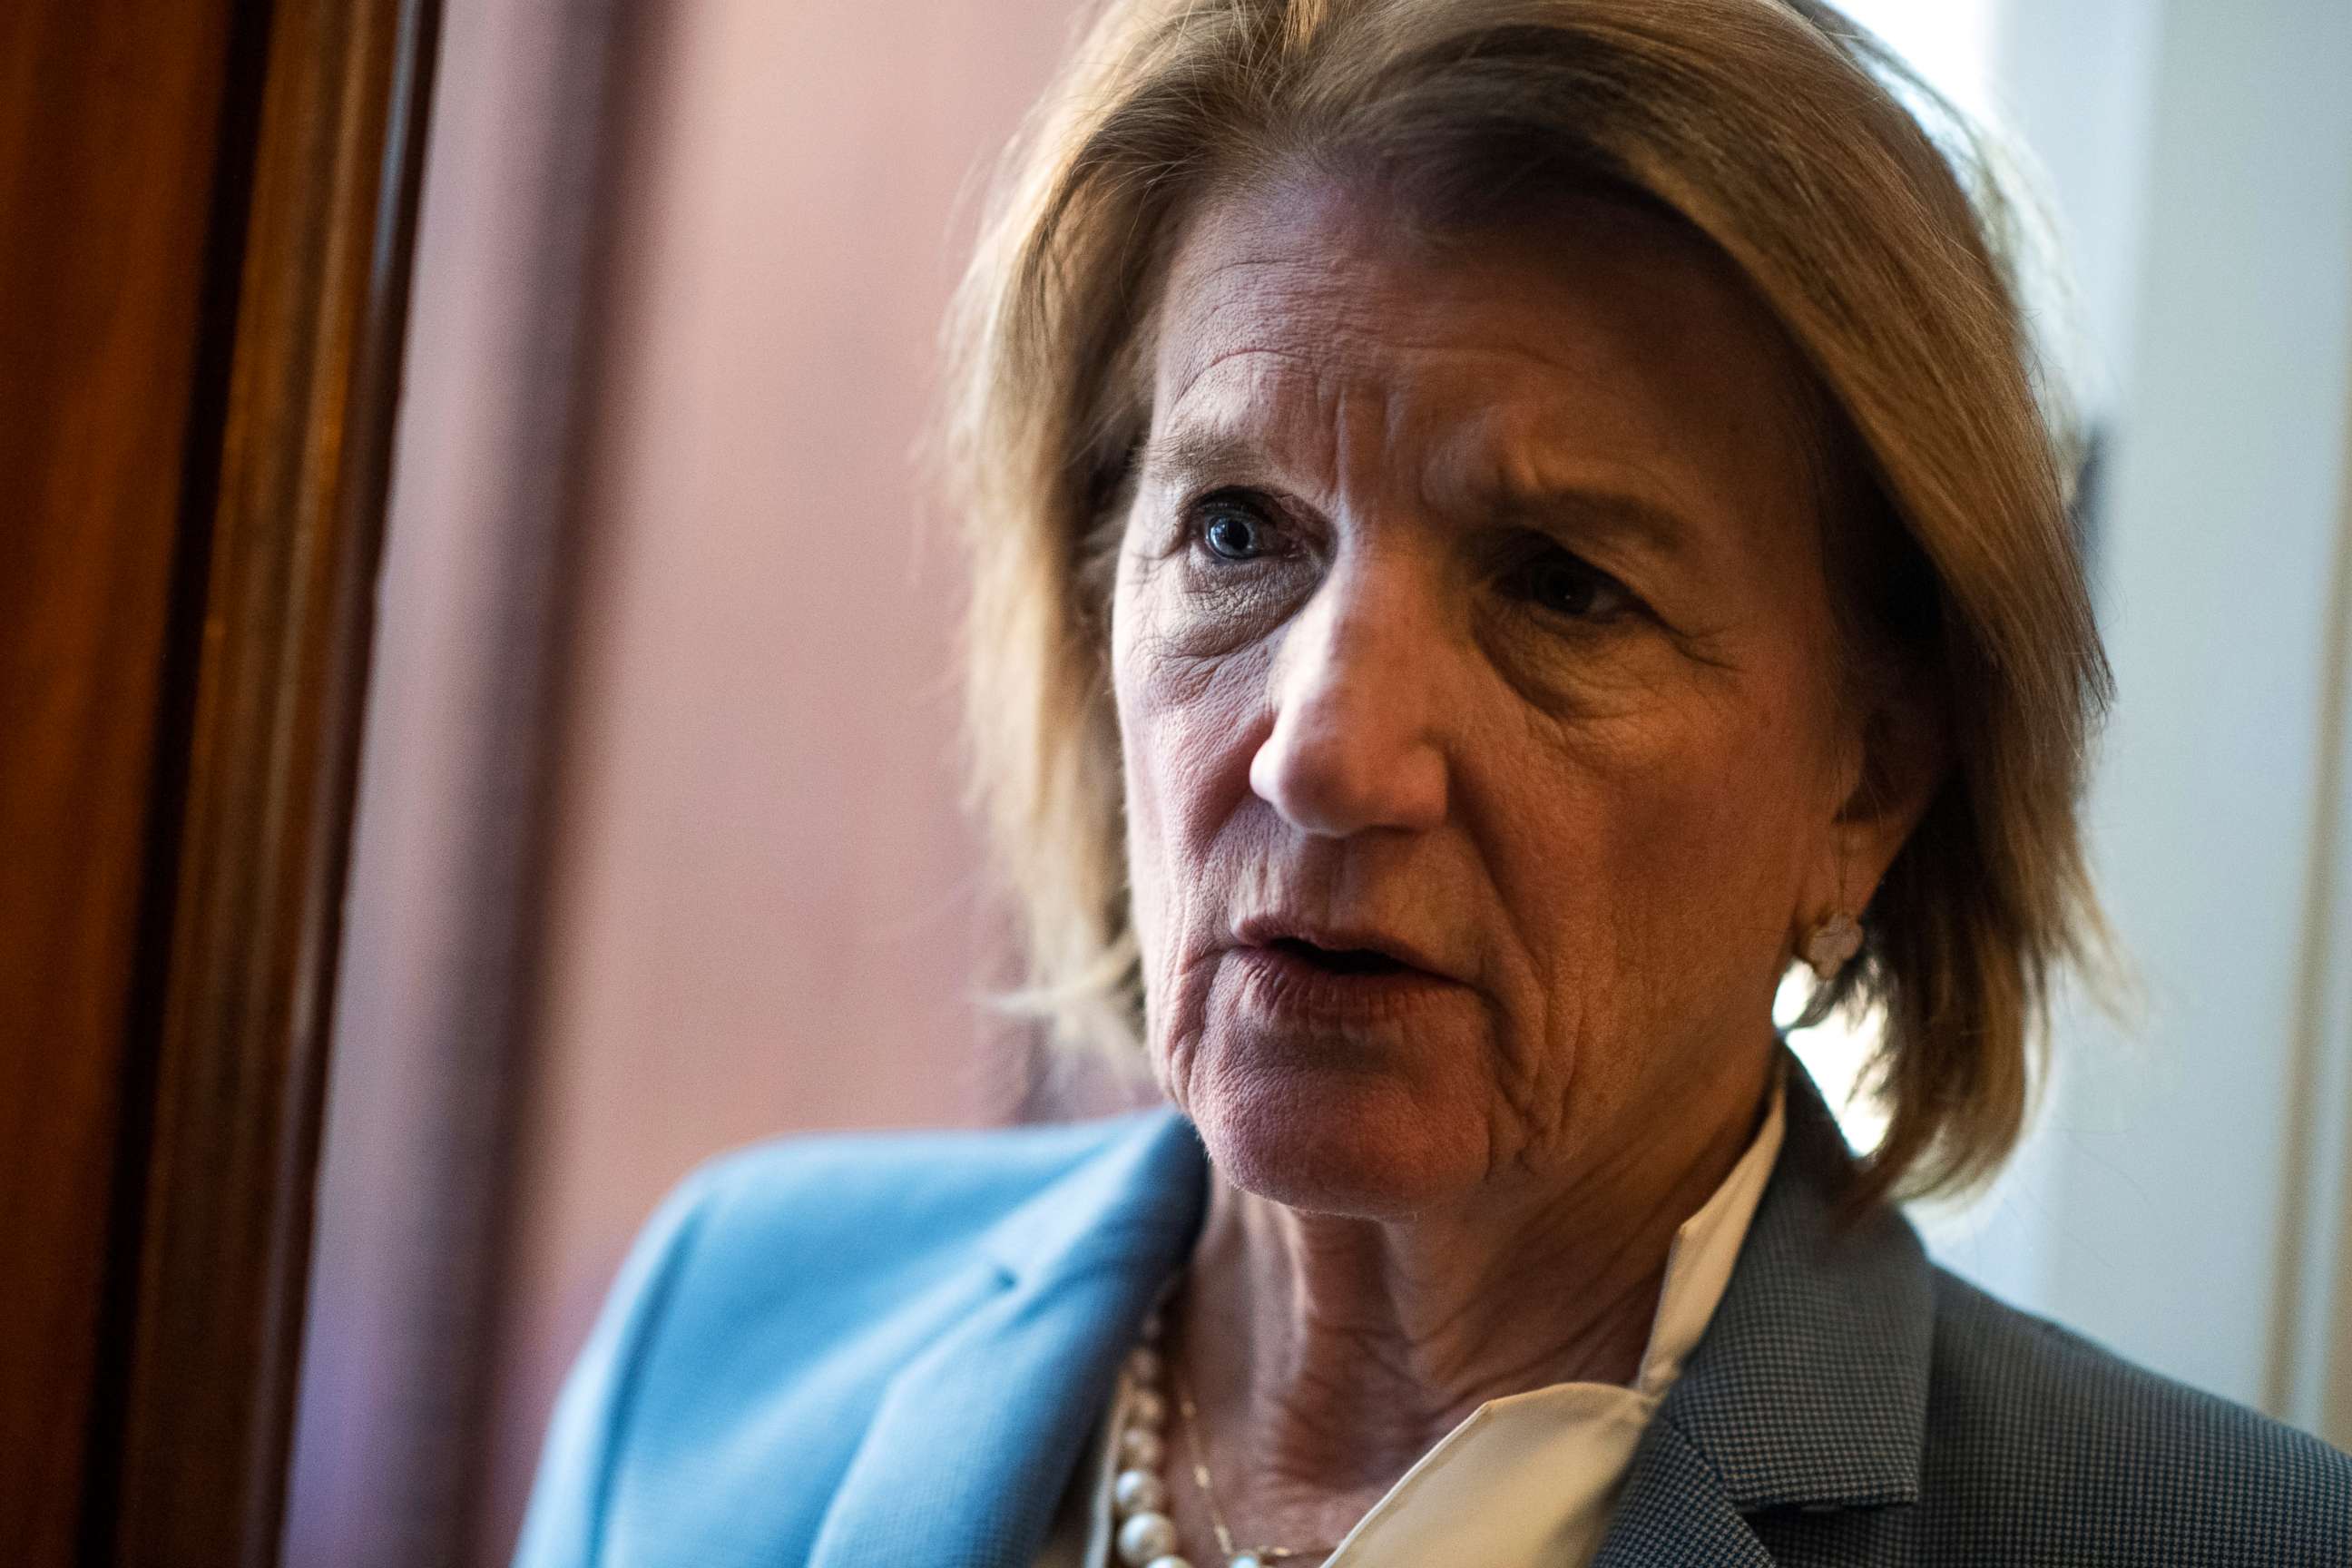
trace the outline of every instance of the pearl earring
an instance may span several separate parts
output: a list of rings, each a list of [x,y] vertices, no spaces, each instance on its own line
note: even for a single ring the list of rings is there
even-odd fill
[[[1820,981],[1832,980],[1859,950],[1864,937],[1861,927],[1852,915],[1840,911],[1818,921],[1807,934],[1802,948],[1802,957]]]
[[[1801,956],[1820,982],[1832,981],[1859,950],[1863,942],[1863,931],[1856,916],[1840,908],[1815,921],[1808,931],[1801,944]],[[1836,838],[1838,905],[1844,905],[1847,884],[1847,846],[1843,835]]]

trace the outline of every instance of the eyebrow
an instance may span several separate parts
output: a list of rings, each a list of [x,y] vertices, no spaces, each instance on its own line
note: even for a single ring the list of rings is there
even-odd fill
[[[1269,458],[1254,439],[1241,432],[1213,426],[1187,425],[1150,436],[1144,443],[1139,463],[1139,471],[1146,483],[1167,483],[1192,479],[1217,470],[1256,470],[1269,466]]]
[[[1565,544],[1599,534],[1624,539],[1652,553],[1667,558],[1680,557],[1695,543],[1695,526],[1683,513],[1640,496],[1607,488],[1568,486],[1526,491],[1509,490],[1496,499],[1495,510],[1498,518],[1559,538]]]
[[[1491,524],[1524,527],[1572,544],[1598,534],[1617,537],[1664,557],[1681,556],[1694,542],[1695,525],[1678,510],[1643,497],[1606,486],[1542,485],[1524,489],[1506,483],[1498,487],[1481,485],[1464,493],[1465,507]],[[1142,446],[1137,469],[1146,483],[1184,485],[1217,473],[1238,480],[1246,474],[1262,473],[1275,466],[1272,458],[1248,433],[1213,426],[1187,425],[1150,437]]]

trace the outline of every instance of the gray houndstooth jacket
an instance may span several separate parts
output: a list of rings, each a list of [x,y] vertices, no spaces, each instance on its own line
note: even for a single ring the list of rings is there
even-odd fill
[[[517,1568],[1027,1567],[1150,1300],[1190,1252],[1206,1189],[1207,1163],[1189,1124],[1165,1110],[1064,1128],[789,1140],[727,1157],[688,1179],[646,1229],[569,1383],[549,1436]],[[2039,1564],[2076,1568],[2352,1568],[2352,1458],[2314,1438],[2121,1361],[2077,1335],[2009,1308],[1931,1264],[1901,1214],[1883,1207],[1844,1228],[1833,1217],[1851,1156],[1802,1069],[1790,1071],[1786,1141],[1715,1319],[1643,1438],[1596,1562],[1600,1568],[1895,1568]]]
[[[1645,1436],[1598,1564],[1610,1568],[1691,1563],[1951,1568],[1984,1564],[2097,1565],[2101,1568],[2252,1568],[2253,1564],[2352,1568],[2352,1457],[2250,1410],[2152,1373],[2054,1324],[2008,1307],[1928,1260],[1907,1220],[1885,1208],[1845,1233],[1832,1223],[1833,1196],[1850,1156],[1810,1079],[1791,1072],[1788,1141],[1714,1323]]]

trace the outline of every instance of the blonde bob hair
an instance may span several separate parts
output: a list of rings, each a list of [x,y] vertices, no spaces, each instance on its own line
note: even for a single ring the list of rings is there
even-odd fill
[[[1011,151],[949,326],[948,482],[971,557],[965,662],[971,798],[1022,921],[1027,984],[1000,1001],[1044,1022],[1055,1040],[1133,1050],[1145,1026],[1141,971],[1129,915],[1118,739],[1108,676],[1108,596],[1132,458],[1150,421],[1148,357],[1156,286],[1181,225],[1210,195],[1289,159],[1384,183],[1440,235],[1504,221],[1568,190],[1602,188],[1668,213],[1732,261],[1811,369],[1824,439],[1850,502],[1822,519],[1846,665],[1858,691],[1885,678],[1923,683],[1949,765],[1863,917],[1864,946],[1798,1022],[1853,1005],[1882,1020],[1870,1084],[1889,1122],[1861,1178],[1866,1194],[1964,1188],[1994,1170],[2020,1136],[2058,970],[2105,952],[2077,825],[2088,738],[2111,690],[2069,517],[2070,447],[2024,328],[2010,260],[2018,229],[1978,136],[1878,43],[1814,0],[1117,0],[1101,13]]]

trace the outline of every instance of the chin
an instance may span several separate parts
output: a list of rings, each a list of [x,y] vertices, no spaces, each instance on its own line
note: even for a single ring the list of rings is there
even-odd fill
[[[1376,1220],[1401,1218],[1458,1199],[1475,1188],[1486,1173],[1488,1143],[1483,1122],[1405,1076],[1360,1068],[1327,1070],[1295,1065],[1255,1073],[1210,1070],[1182,1107],[1199,1130],[1213,1163],[1237,1187],[1301,1211]]]

